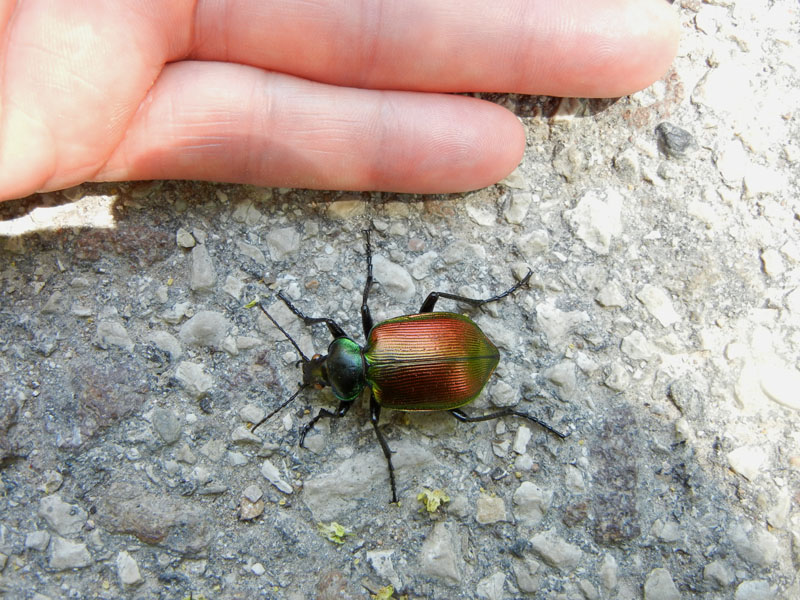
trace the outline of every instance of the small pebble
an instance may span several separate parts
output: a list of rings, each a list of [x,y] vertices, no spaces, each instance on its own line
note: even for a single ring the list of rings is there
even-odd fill
[[[73,542],[58,536],[53,536],[50,546],[49,564],[50,568],[58,571],[63,570],[87,567],[94,562],[87,548],[86,544]]]
[[[507,520],[505,505],[503,498],[482,494],[478,497],[476,515],[476,521],[481,524],[489,524]]]
[[[176,233],[176,242],[179,247],[188,249],[192,248],[196,245],[196,241],[194,237],[190,232],[180,227]]]
[[[557,535],[553,529],[534,535],[530,540],[532,551],[547,564],[564,572],[568,572],[573,570],[578,566],[584,554],[578,546],[568,543]]]
[[[164,442],[168,445],[174,443],[180,438],[181,432],[181,425],[179,419],[170,409],[158,408],[153,411],[152,418],[153,427]]]
[[[444,580],[451,585],[459,584],[461,580],[460,568],[462,560],[456,550],[452,536],[445,523],[440,521],[435,524],[432,530],[423,543],[419,555],[419,568],[422,575]]]
[[[26,534],[25,541],[25,548],[42,552],[47,549],[50,541],[50,534],[46,531],[42,530],[38,530]]]
[[[687,131],[668,122],[662,122],[656,126],[655,131],[657,139],[657,143],[660,151],[669,158],[680,158],[686,155],[687,150],[694,145],[694,140],[692,135]]]
[[[117,556],[116,563],[118,577],[123,586],[127,587],[140,585],[143,581],[137,562],[127,551],[120,551]]]
[[[675,310],[667,293],[662,289],[650,284],[646,284],[637,292],[636,296],[642,303],[651,315],[659,321],[663,327],[668,327],[681,319]]]
[[[216,283],[216,271],[211,257],[205,244],[200,244],[193,247],[191,253],[192,258],[191,273],[191,280],[190,285],[192,290],[197,291],[210,291]]]
[[[262,464],[261,471],[262,475],[280,491],[286,494],[290,494],[294,491],[291,485],[281,478],[280,472],[274,464],[266,458]]]

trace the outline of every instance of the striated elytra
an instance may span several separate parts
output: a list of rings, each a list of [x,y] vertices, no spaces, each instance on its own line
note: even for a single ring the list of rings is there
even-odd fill
[[[478,397],[499,362],[499,353],[496,347],[472,320],[463,315],[447,312],[432,312],[440,297],[476,306],[501,300],[526,284],[532,274],[530,270],[522,280],[504,292],[486,299],[475,299],[443,292],[430,292],[417,314],[401,316],[374,324],[367,304],[373,280],[372,256],[369,232],[365,231],[367,274],[361,309],[362,324],[367,343],[363,348],[346,334],[334,320],[324,317],[309,317],[302,312],[280,291],[278,297],[307,325],[324,323],[334,338],[324,356],[318,354],[308,359],[291,337],[259,303],[260,309],[293,345],[300,356],[303,369],[303,382],[297,392],[254,426],[253,430],[291,402],[302,391],[311,385],[320,388],[330,386],[340,405],[334,412],[323,409],[300,430],[300,446],[304,444],[305,436],[320,418],[342,418],[365,388],[369,388],[371,421],[388,465],[393,502],[397,502],[396,484],[390,449],[378,425],[381,407],[404,411],[448,411],[461,422],[478,422],[508,416],[517,416],[533,422],[560,438],[568,437],[532,415],[508,408],[487,415],[468,416],[459,409]]]

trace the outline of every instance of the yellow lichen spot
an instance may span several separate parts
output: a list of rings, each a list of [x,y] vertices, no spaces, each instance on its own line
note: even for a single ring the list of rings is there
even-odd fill
[[[388,585],[379,589],[376,594],[371,594],[371,598],[375,600],[390,600],[394,593],[394,589],[392,585]]]
[[[101,585],[104,590],[108,590],[110,587],[110,582],[109,584],[108,580],[103,580]]]
[[[417,497],[417,498],[424,506],[429,513],[435,513],[442,504],[450,501],[449,497],[442,489],[430,490],[424,487]]]
[[[328,524],[322,523],[323,522],[318,523],[318,530],[325,538],[334,543],[339,544],[344,544],[344,538],[348,533],[343,526],[334,521],[333,521]]]

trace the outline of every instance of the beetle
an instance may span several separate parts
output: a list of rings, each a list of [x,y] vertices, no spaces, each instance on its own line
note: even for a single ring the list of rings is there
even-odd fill
[[[507,297],[527,283],[532,275],[531,269],[518,283],[501,293],[486,299],[476,299],[444,292],[430,292],[417,313],[395,317],[374,325],[368,304],[369,295],[374,281],[370,234],[365,230],[367,273],[360,310],[366,345],[362,347],[331,318],[307,316],[280,291],[277,297],[308,326],[324,323],[333,337],[326,355],[316,354],[309,359],[294,340],[259,302],[259,308],[290,342],[301,357],[297,364],[302,364],[303,381],[296,393],[252,427],[253,431],[296,398],[303,390],[311,386],[321,389],[329,386],[340,403],[334,412],[323,408],[301,428],[298,444],[303,448],[306,435],[321,418],[343,418],[366,387],[370,393],[370,419],[388,465],[393,502],[397,502],[396,483],[390,448],[378,425],[382,408],[404,411],[447,411],[459,421],[471,423],[511,416],[526,418],[562,440],[568,436],[532,415],[508,407],[487,415],[469,416],[460,409],[478,397],[499,362],[499,350],[471,319],[458,313],[432,311],[440,299],[448,299],[478,307]]]

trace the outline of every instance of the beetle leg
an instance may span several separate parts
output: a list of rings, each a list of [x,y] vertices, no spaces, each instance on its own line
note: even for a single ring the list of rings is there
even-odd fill
[[[499,294],[486,299],[476,299],[454,294],[443,292],[431,292],[421,306],[419,313],[425,313],[432,312],[437,301],[441,298],[449,299],[475,306],[480,306],[489,303],[498,301],[511,294],[521,287],[526,284],[532,275],[530,268],[524,278],[510,288]]]
[[[371,394],[370,405],[371,420],[379,442],[388,464],[389,473],[392,492],[392,502],[397,503],[396,485],[393,465],[391,457],[392,453],[383,435],[378,426],[381,407]]]
[[[373,266],[369,230],[364,230],[366,255],[367,261],[367,275],[362,300],[361,310],[362,322],[365,338],[368,337],[373,325],[373,320],[368,305],[368,299],[373,281]]]
[[[317,415],[304,425],[301,431],[299,442],[300,447],[304,447],[304,441],[307,434],[314,426],[317,421],[324,417],[329,418],[342,418],[348,411],[354,402],[351,401],[341,401],[335,413],[322,408]]]
[[[306,315],[292,304],[290,300],[284,295],[283,291],[278,292],[278,298],[280,298],[294,314],[304,321],[307,326],[318,323],[325,323],[334,338],[347,337],[347,336],[343,329],[332,319],[324,317],[310,317]]]
[[[516,416],[524,418],[537,424],[546,430],[562,439],[566,438],[570,434],[565,434],[555,429],[545,422],[533,416],[526,413],[508,408],[497,412],[486,415],[476,416],[469,416],[457,408],[449,411],[459,421],[472,423],[490,420],[500,418],[506,416]]]

